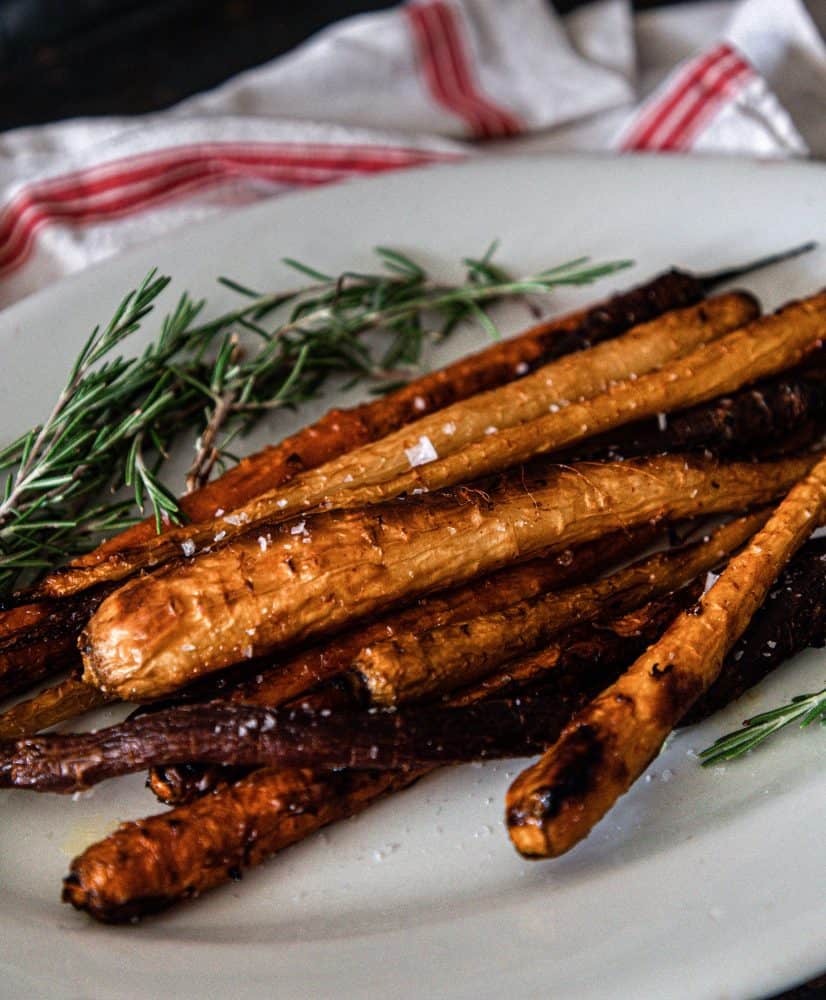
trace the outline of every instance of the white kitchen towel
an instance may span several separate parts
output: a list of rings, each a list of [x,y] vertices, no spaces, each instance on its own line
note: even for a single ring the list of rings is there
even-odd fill
[[[562,19],[547,0],[416,0],[390,10],[361,16],[331,26],[294,51],[163,112],[135,118],[86,119],[16,130],[0,136],[0,306],[11,302],[63,276],[128,247],[241,204],[311,186],[395,169],[412,168],[495,152],[517,154],[536,149],[721,153],[758,156],[826,155],[826,48],[813,9],[825,0],[724,0],[663,9],[632,17],[629,0],[596,0]]]

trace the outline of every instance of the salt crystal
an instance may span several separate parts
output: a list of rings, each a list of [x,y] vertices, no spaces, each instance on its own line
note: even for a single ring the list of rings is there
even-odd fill
[[[420,396],[416,396],[413,401],[414,409],[420,412],[425,410],[427,406],[426,400]]]
[[[657,414],[658,427],[660,432],[665,432],[667,428],[667,413],[661,412]]]
[[[242,650],[242,654],[245,658],[249,659],[253,657],[253,647],[250,645],[246,645]]]
[[[221,541],[222,539],[226,537],[226,531],[221,530],[214,537],[214,541],[217,542]]]
[[[307,521],[303,520],[290,527],[290,532],[292,535],[305,534],[306,522]]]
[[[215,518],[220,517],[224,515],[225,511],[224,509],[219,507],[220,508],[217,508],[214,514]]]
[[[490,435],[498,433],[498,427],[491,425],[486,427],[484,431],[485,435]]]
[[[430,440],[427,436],[421,436],[416,444],[409,448],[405,449],[405,453],[409,462],[411,467],[416,467],[433,461],[439,458],[437,451]]]
[[[276,502],[276,507],[281,508],[286,507],[288,502],[286,498],[279,498]]]
[[[236,514],[227,515],[224,519],[226,523],[235,526],[239,526],[249,521],[249,515],[242,511]]]
[[[707,574],[704,589],[704,593],[708,592],[712,588],[719,578],[719,575],[709,571]]]
[[[267,539],[262,535],[258,537],[258,544],[261,552],[266,552],[268,545]]]
[[[520,376],[526,374],[529,370],[529,364],[523,361],[517,364],[515,368],[515,375]]]
[[[190,539],[186,539],[181,546],[182,551],[185,557],[190,557],[194,555],[196,548],[194,541]]]
[[[447,436],[451,436],[455,433],[456,429],[456,425],[454,421],[449,421],[444,424],[442,428],[442,432]]]
[[[558,413],[560,408],[559,405],[555,403],[551,403],[549,406],[549,412],[554,413]]]

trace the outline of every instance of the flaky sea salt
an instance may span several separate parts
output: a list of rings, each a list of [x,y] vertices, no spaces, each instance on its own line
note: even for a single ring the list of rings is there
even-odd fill
[[[421,436],[416,444],[404,450],[411,467],[416,467],[437,460],[439,456],[435,448],[430,440],[427,436]]]

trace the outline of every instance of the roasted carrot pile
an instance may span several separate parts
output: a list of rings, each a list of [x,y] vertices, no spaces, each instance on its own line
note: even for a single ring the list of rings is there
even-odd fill
[[[0,612],[0,695],[9,696],[62,671],[70,674],[0,715],[0,787],[65,793],[148,767],[150,787],[172,810],[123,826],[72,861],[63,899],[103,921],[127,921],[200,894],[333,821],[351,815],[441,766],[499,757],[537,755],[508,791],[505,822],[516,849],[527,857],[555,857],[575,845],[643,772],[674,728],[715,711],[801,649],[824,641],[823,542],[809,539],[826,516],[826,388],[822,344],[826,329],[826,291],[762,315],[754,296],[740,291],[706,297],[703,283],[680,272],[673,272],[573,315],[549,321],[353,410],[334,410],[316,424],[252,457],[185,500],[189,524],[156,532],[142,523],[53,573]],[[113,700],[141,703],[127,722],[91,733],[43,734],[42,730]],[[773,650],[769,658],[743,654],[757,648]]]

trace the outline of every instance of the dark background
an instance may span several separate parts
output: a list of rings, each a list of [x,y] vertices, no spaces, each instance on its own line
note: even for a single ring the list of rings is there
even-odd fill
[[[288,4],[277,0],[0,0],[0,130],[81,115],[141,113],[166,107],[191,94],[213,87],[233,74],[287,51],[324,26],[347,15],[395,6],[387,0],[318,0]],[[584,0],[555,0],[555,5],[562,13],[581,4]],[[664,0],[634,0],[638,9],[661,5]]]
[[[395,6],[395,0],[317,0],[293,5],[271,0],[0,0],[0,130],[82,115],[133,114],[160,109],[213,86],[240,71],[266,61],[295,47],[315,31],[345,16]],[[782,996],[784,1000],[809,1000],[826,997],[825,977]],[[634,0],[634,9],[646,9],[682,0]],[[586,0],[553,0],[555,8],[564,14]]]

